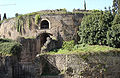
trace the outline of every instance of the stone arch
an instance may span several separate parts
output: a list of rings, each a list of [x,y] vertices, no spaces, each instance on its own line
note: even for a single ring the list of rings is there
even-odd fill
[[[38,34],[40,35],[36,37],[39,38],[40,38],[41,44],[41,48],[47,40],[47,37],[49,37],[53,34],[47,33],[40,33],[42,34]]]
[[[50,29],[50,21],[46,19],[42,19],[40,25],[40,29]]]

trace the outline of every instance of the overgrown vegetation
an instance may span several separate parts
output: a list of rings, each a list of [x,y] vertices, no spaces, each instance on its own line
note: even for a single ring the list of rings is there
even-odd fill
[[[5,55],[16,55],[20,53],[22,49],[22,48],[21,44],[15,41],[8,39],[0,39],[0,54]]]
[[[64,41],[62,47],[62,49],[65,49],[71,51],[73,49],[74,45],[74,40],[71,41],[67,42],[69,41]]]
[[[42,11],[34,12],[22,15],[20,14],[16,14],[19,16],[32,16],[41,15],[39,16],[43,15],[56,14],[81,14],[81,13],[85,14],[89,14],[93,11],[87,11],[89,12],[85,11],[81,12],[83,11],[79,12],[70,12],[66,10],[68,9],[64,8],[62,9],[51,10],[47,10],[43,11],[45,10]]]
[[[62,48],[58,49],[59,50],[52,51],[46,54],[66,54],[83,53],[90,53],[88,52],[92,53],[107,52],[116,51],[120,51],[120,49],[116,49],[119,48],[120,48],[120,21],[119,23],[120,19],[120,15],[116,15],[114,18],[114,16],[111,11],[112,10],[107,11],[109,10],[102,11],[96,10],[92,10],[90,15],[84,16],[84,17],[82,21],[81,26],[79,26],[79,30],[78,32],[80,39],[79,44],[75,45],[74,46],[74,41],[67,42],[67,41],[64,42]]]
[[[81,12],[77,12],[78,13],[74,12],[76,13],[72,12],[67,11],[65,8],[64,8],[62,9],[50,10],[46,11],[48,10],[44,11],[32,12],[33,13],[24,14],[24,15],[16,13],[15,15],[16,17],[16,24],[17,32],[20,32],[22,35],[22,33],[24,30],[24,26],[25,20],[27,22],[28,26],[28,27],[31,31],[31,22],[30,18],[31,16],[35,16],[35,24],[38,25],[40,18],[40,16],[44,15],[55,14],[81,14]],[[82,12],[84,14],[88,14],[92,12],[90,12]]]
[[[3,19],[1,22],[0,20],[0,26],[4,21]]]
[[[16,22],[17,32],[23,33],[22,32],[24,29],[24,21],[22,15],[21,15],[16,18]]]
[[[31,29],[31,23],[30,16],[28,14],[27,19],[28,28]]]
[[[40,19],[40,14],[36,14],[38,15],[35,15],[35,24],[37,25]]]
[[[106,53],[112,51],[120,51],[120,49],[110,47],[106,46],[94,45],[83,44],[79,44],[73,45],[74,44],[73,41],[65,41],[63,44],[62,48],[61,48],[57,50],[55,50],[44,54],[77,54],[81,53],[79,54],[84,53],[82,54],[87,53]],[[64,47],[65,47],[65,48],[64,49]]]
[[[113,0],[113,10],[112,8],[113,12],[114,15],[119,13],[120,15],[120,0]]]
[[[119,47],[120,43],[120,25],[119,23],[120,15],[116,15],[114,19],[114,15],[109,11],[104,11],[106,12],[100,11],[99,12],[91,13],[93,14],[84,17],[82,21],[81,26],[79,26],[79,30],[78,33],[80,37],[80,41],[81,45],[82,43],[86,44],[95,45],[105,45],[107,46],[119,48],[120,46]]]

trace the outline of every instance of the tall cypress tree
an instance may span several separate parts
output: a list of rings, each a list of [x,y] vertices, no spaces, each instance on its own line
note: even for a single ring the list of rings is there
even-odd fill
[[[7,19],[6,14],[7,13],[4,13],[3,20]]]
[[[84,10],[86,10],[86,1],[84,0]]]

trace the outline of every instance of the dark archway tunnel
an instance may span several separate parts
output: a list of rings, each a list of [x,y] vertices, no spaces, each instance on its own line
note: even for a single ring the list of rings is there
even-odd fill
[[[41,21],[40,29],[49,29],[49,22],[46,20],[42,20],[44,21]]]
[[[42,47],[47,40],[47,37],[50,37],[50,34],[46,33],[42,33],[41,35],[40,33],[41,45]]]

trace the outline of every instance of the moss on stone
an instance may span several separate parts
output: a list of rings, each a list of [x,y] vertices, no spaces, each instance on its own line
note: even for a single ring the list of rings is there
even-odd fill
[[[40,14],[36,14],[38,15],[35,15],[35,24],[37,25],[39,21],[40,18]]]
[[[30,16],[28,14],[27,19],[28,28],[31,29],[31,23]]]
[[[0,39],[0,54],[5,55],[16,55],[20,53],[22,49],[22,48],[21,44],[15,41],[8,39]]]
[[[21,15],[16,18],[16,22],[17,32],[20,32],[22,35],[22,31],[24,31],[24,20],[22,15]]]

